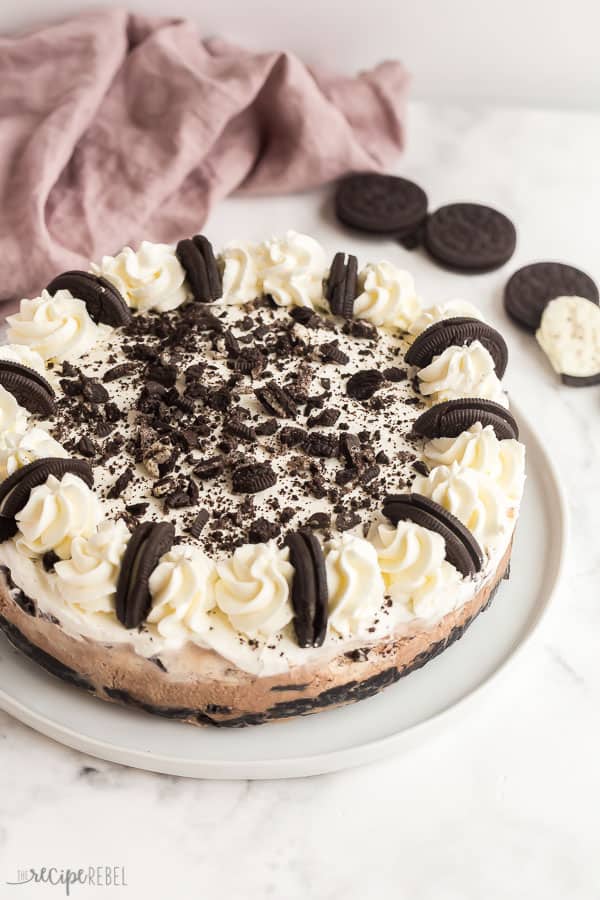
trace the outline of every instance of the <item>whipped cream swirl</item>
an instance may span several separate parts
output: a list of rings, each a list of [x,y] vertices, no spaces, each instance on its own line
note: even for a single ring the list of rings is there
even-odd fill
[[[433,469],[428,476],[417,476],[412,486],[412,490],[434,500],[458,518],[474,535],[484,550],[490,551],[497,545],[514,519],[514,513],[508,498],[502,488],[490,475],[472,468],[464,468],[456,461],[449,466],[441,465]]]
[[[273,540],[268,543],[245,545],[236,549],[230,559],[217,563],[217,581],[215,587],[216,602],[220,610],[227,615],[234,628],[250,637],[263,636],[270,637],[283,629],[294,618],[290,597],[290,586],[293,575],[293,568],[288,560],[288,549],[279,550]]]
[[[0,386],[0,440],[8,437],[10,433],[18,432],[22,433],[27,426],[27,420],[29,416],[28,411],[19,405],[13,395],[8,391],[4,387]]]
[[[71,294],[68,290],[60,290],[51,296],[45,289],[38,298],[21,300],[19,312],[7,317],[9,341],[26,346],[41,356],[43,360],[55,359],[62,360],[71,360],[82,356],[88,352],[98,340],[110,331],[109,326],[96,324],[89,315],[85,303]]]
[[[155,310],[165,312],[174,309],[187,300],[189,295],[184,271],[171,245],[143,241],[137,252],[130,247],[125,247],[114,257],[104,256],[99,265],[92,263],[90,271],[109,280],[119,291],[130,306],[139,311]]]
[[[536,337],[539,344],[546,354],[553,368],[557,373],[578,377],[596,376],[600,372],[600,307],[585,298],[576,296],[562,296],[552,300],[544,310]]]
[[[452,318],[461,317],[474,318],[485,322],[485,319],[481,311],[471,303],[467,301],[456,299],[439,305],[435,305],[423,309],[418,317],[413,320],[408,329],[410,334],[414,336],[418,335],[431,325],[443,320]]]
[[[41,427],[33,425],[21,432],[0,430],[0,479],[4,479],[20,468],[37,459],[48,457],[66,458],[68,455],[64,448]],[[2,398],[0,393],[0,410],[1,408]]]
[[[84,612],[114,614],[116,586],[122,558],[130,536],[129,530],[122,519],[115,521],[105,521],[100,524],[96,532],[89,537],[78,536],[72,540],[69,559],[59,561],[55,564],[56,584],[57,590],[64,602],[75,607]]]
[[[392,327],[407,332],[421,311],[421,302],[416,293],[414,279],[407,271],[399,269],[389,262],[383,261],[378,263],[368,265],[359,273],[359,287],[361,292],[354,302],[354,316],[367,320],[377,327]]]
[[[525,446],[515,439],[498,440],[492,426],[483,427],[481,423],[476,423],[455,438],[436,438],[425,443],[423,451],[423,460],[430,469],[442,465],[448,467],[455,463],[463,467],[474,469],[491,477],[498,485],[511,503],[518,504],[522,496],[525,479]]]
[[[457,570],[445,560],[445,542],[441,536],[412,522],[402,521],[395,526],[387,522],[373,522],[368,536],[377,554],[379,566],[387,593],[395,603],[403,607],[407,618],[416,616],[426,618],[443,615],[457,603],[457,587],[462,579]]]
[[[201,636],[208,631],[210,624],[209,611],[215,607],[215,592],[216,570],[213,562],[198,548],[180,545],[175,547],[162,557],[158,565],[150,577],[149,586],[152,599],[152,607],[147,618],[148,623],[155,626],[159,634],[172,644],[181,645],[192,636]]]
[[[259,297],[262,291],[260,274],[261,270],[261,252],[258,244],[240,243],[229,243],[220,255],[218,260],[222,273],[223,289],[221,303],[235,305],[240,305],[248,303]]]
[[[0,345],[0,360],[5,360],[18,363],[27,367],[35,371],[47,379],[49,378],[49,374],[45,366],[42,356],[36,351],[25,345],[13,344],[7,344],[5,345]]]
[[[26,505],[15,517],[21,534],[17,539],[17,548],[27,554],[41,555],[50,550],[54,550],[58,556],[65,560],[71,554],[71,546],[74,538],[91,536],[102,517],[102,509],[100,501],[91,489],[79,478],[71,473],[66,473],[60,480],[51,474],[44,484],[36,486],[32,491]]]
[[[272,297],[279,306],[306,306],[311,307],[323,305],[323,282],[327,268],[327,260],[324,250],[316,240],[309,236],[292,231],[288,231],[283,238],[274,238],[262,244],[260,250],[260,264],[262,268],[262,292]]]
[[[435,356],[430,364],[418,371],[421,393],[436,403],[444,401],[468,397],[489,399],[508,407],[508,402],[500,381],[495,373],[494,362],[490,352],[477,340],[468,345],[448,347],[441,355]]]
[[[377,613],[381,608],[383,602],[385,589],[378,562],[377,553],[373,545],[365,540],[349,533],[344,533],[330,542],[327,548],[326,559],[326,569],[329,594],[329,626],[343,638],[358,637],[365,638],[369,637]]]

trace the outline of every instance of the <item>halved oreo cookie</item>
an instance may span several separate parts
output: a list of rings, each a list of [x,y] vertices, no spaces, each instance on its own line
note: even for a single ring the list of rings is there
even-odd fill
[[[413,426],[413,434],[427,438],[456,437],[478,422],[484,427],[491,425],[498,439],[518,439],[519,434],[517,422],[509,411],[501,405],[490,400],[475,398],[469,398],[446,401],[432,406],[419,416]]]
[[[599,290],[590,276],[573,266],[555,262],[540,262],[525,266],[514,273],[506,285],[504,295],[504,305],[507,313],[516,323],[530,331],[535,332],[539,326],[544,309],[550,301],[558,297],[569,296],[581,296],[598,305],[599,301]]]
[[[435,501],[416,493],[389,495],[384,499],[383,514],[395,524],[401,521],[411,521],[442,536],[445,542],[445,551],[446,559],[465,576],[470,576],[481,570],[483,563],[483,553],[473,534],[453,515]]]
[[[71,473],[82,479],[91,488],[93,484],[93,472],[88,463],[83,460],[48,457],[36,460],[17,470],[0,483],[0,539],[5,540],[16,533],[18,529],[15,519],[16,514],[25,506],[33,489],[44,483],[51,474],[60,480],[66,473]]]
[[[46,379],[37,372],[29,367],[12,361],[0,359],[0,385],[13,395],[19,404],[30,412],[43,417],[51,416],[55,412],[54,397],[54,390]]]
[[[173,543],[175,535],[174,526],[170,523],[143,522],[136,528],[128,542],[122,561],[116,589],[116,613],[121,623],[128,629],[137,627],[143,623],[151,607],[151,596],[149,588],[149,579],[161,556],[169,551]]]
[[[429,365],[434,357],[439,355],[450,346],[463,346],[478,341],[488,350],[493,359],[498,379],[503,377],[508,360],[508,350],[502,335],[488,324],[476,319],[465,317],[457,317],[436,322],[420,333],[407,352],[405,358],[407,364],[421,368]]]
[[[459,271],[473,274],[486,272],[496,269],[508,261],[514,252],[516,245],[516,231],[512,222],[503,214],[488,206],[472,203],[454,203],[440,208],[430,215],[426,223],[424,233],[424,245],[431,256],[444,266]]]
[[[193,298],[196,302],[208,303],[219,299],[222,295],[222,281],[211,243],[204,235],[197,235],[192,238],[179,241],[176,248],[176,254],[186,274]]]
[[[326,284],[325,295],[329,303],[330,309],[333,314],[347,318],[351,318],[353,314],[354,301],[358,293],[358,262],[356,256],[339,252],[335,254]]]
[[[339,220],[346,225],[365,232],[393,235],[403,239],[418,230],[426,217],[428,201],[425,192],[415,183],[407,179],[389,175],[365,173],[347,176],[338,184],[335,200],[336,213]]]
[[[326,636],[328,615],[328,593],[324,555],[320,543],[312,532],[307,529],[302,529],[287,535],[286,541],[290,554],[290,562],[294,569],[291,597],[294,614],[294,627],[299,647],[321,646]]]
[[[86,305],[90,317],[97,323],[102,323],[115,327],[123,326],[131,321],[132,315],[124,299],[119,291],[109,280],[85,271],[72,270],[63,273],[54,278],[47,286],[48,292],[53,295],[59,290],[67,290],[75,297],[82,300]]]

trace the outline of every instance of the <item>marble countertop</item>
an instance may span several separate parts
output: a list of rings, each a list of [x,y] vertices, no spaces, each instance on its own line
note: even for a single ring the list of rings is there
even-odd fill
[[[600,388],[574,389],[561,386],[531,337],[518,331],[505,317],[500,298],[508,274],[524,262],[547,257],[569,261],[600,277],[599,210],[600,115],[570,112],[446,107],[412,103],[407,151],[399,170],[427,188],[432,206],[458,199],[485,201],[509,213],[520,230],[517,254],[504,270],[473,278],[441,272],[419,252],[410,254],[392,242],[361,241],[363,258],[387,256],[414,272],[420,292],[428,303],[460,296],[479,304],[505,334],[511,353],[507,385],[551,449],[568,495],[573,522],[567,576],[541,631],[489,696],[487,704],[423,746],[368,767],[315,778],[275,782],[203,782],[144,773],[97,760],[59,746],[0,713],[0,897],[64,897],[61,887],[8,887],[18,869],[30,866],[125,866],[128,888],[72,888],[72,897],[164,897],[255,900],[335,900],[339,898],[410,897],[416,900],[505,900],[509,897],[586,900],[600,897],[598,810],[600,791],[600,513]],[[298,197],[226,201],[205,228],[217,244],[236,235],[261,236],[291,227],[316,232],[332,250],[341,244],[324,193]]]

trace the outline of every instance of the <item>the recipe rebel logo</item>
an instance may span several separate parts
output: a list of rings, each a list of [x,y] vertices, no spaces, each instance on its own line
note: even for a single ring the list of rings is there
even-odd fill
[[[38,868],[30,867],[17,869],[16,878],[6,881],[5,885],[17,887],[40,884],[62,888],[66,897],[70,897],[75,887],[116,888],[128,888],[125,866],[115,866],[99,865],[76,868],[51,866]]]

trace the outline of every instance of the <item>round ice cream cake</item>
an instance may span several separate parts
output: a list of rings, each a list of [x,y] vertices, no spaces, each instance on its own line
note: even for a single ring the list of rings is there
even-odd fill
[[[507,363],[506,344],[474,307],[461,301],[425,308],[408,273],[383,260],[360,266],[354,256],[338,252],[331,259],[314,238],[290,232],[260,244],[232,243],[217,253],[202,234],[172,246],[147,243],[92,264],[88,272],[62,272],[37,298],[25,300],[8,322],[8,343],[0,349],[0,626],[14,645],[50,672],[98,696],[194,724],[238,726],[306,714],[370,696],[433,658],[459,637],[492,597],[507,570],[524,481],[524,452],[501,380]]]

